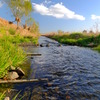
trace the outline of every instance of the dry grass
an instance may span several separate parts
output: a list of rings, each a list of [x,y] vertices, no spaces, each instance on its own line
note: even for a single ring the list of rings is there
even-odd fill
[[[19,29],[17,29],[17,25],[15,24],[8,24],[10,23],[6,20],[2,18],[0,18],[0,28],[5,28],[6,32],[7,35],[9,35],[8,29],[9,30],[11,28],[16,30],[16,34],[20,33],[21,36],[26,36],[39,37],[40,34],[37,33],[37,34],[32,33],[26,29],[22,28],[24,27],[19,26]],[[1,33],[0,36],[2,36]],[[6,26],[7,27],[5,27],[5,26]]]

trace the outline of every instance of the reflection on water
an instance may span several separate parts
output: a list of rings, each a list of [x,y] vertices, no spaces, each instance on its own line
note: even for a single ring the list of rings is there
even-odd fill
[[[65,46],[57,47],[57,45],[58,43],[54,41],[44,37],[41,37],[39,42],[42,43],[49,43],[50,47],[39,47],[35,48],[31,47],[30,48],[28,47],[26,51],[29,52],[36,53],[40,53],[43,55],[39,57],[33,57],[35,58],[31,59],[31,69],[32,73],[29,75],[29,79],[32,78],[48,78],[49,80],[49,82],[39,83],[31,83],[15,85],[15,88],[18,90],[22,90],[22,92],[20,92],[24,95],[24,99],[22,100],[100,100],[100,54],[87,48],[83,48],[75,46]]]

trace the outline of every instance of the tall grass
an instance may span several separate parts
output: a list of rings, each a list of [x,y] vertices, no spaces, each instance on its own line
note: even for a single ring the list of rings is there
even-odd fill
[[[4,100],[5,94],[6,91],[2,92],[4,93],[0,93],[0,100]]]
[[[11,99],[14,100],[22,100],[23,99],[25,95],[24,95],[21,97],[17,99],[17,98],[19,95],[21,91],[20,91]],[[0,93],[0,100],[4,100],[5,98],[6,91],[2,92],[4,93]]]
[[[96,50],[99,52],[100,52],[100,45],[98,45],[98,46],[93,49]]]
[[[23,50],[18,45],[22,43],[30,43],[37,44],[38,42],[38,38],[33,38],[32,36],[28,36],[24,37],[26,36],[22,36],[19,34],[15,34],[15,30],[11,28],[9,29],[9,33],[11,33],[7,35],[5,30],[6,30],[3,26],[1,29],[0,27],[0,32],[2,35],[0,38],[0,78],[4,77],[6,74],[8,70],[11,65],[17,67],[15,66],[19,66],[18,65],[23,63],[25,59],[25,55],[26,56]]]
[[[0,78],[4,77],[8,70],[11,65],[13,66],[17,66],[22,63],[23,63],[23,62],[25,59],[25,54],[21,48],[19,47],[17,47],[19,46],[12,43],[6,38],[2,40],[5,40],[2,42],[0,42]]]

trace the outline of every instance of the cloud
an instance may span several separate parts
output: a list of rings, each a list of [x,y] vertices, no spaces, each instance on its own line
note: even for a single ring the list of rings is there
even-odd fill
[[[50,4],[51,2],[51,0],[46,0],[42,3],[46,4]]]
[[[95,14],[91,15],[91,19],[94,20],[100,20],[100,16],[94,15]]]
[[[48,7],[44,6],[44,4],[40,4],[32,3],[33,5],[33,7],[36,12],[41,14],[42,15],[52,16],[58,18],[62,18],[71,19],[84,20],[85,20],[85,17],[81,15],[79,15],[65,7],[63,4],[64,3],[59,3],[52,5]]]
[[[0,7],[4,6],[3,5],[3,4],[0,0]]]

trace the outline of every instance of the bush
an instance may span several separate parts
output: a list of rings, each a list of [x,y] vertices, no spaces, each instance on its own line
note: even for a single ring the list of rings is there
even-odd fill
[[[81,33],[73,33],[69,35],[69,38],[74,39],[84,38],[85,36]]]
[[[8,30],[11,35],[15,35],[16,31],[17,30],[11,28]]]
[[[61,39],[61,43],[67,44],[70,45],[75,45],[76,44],[76,40],[74,39]]]

